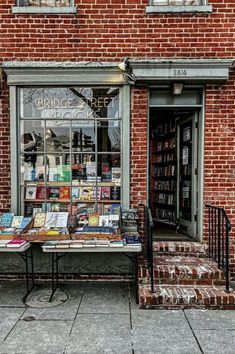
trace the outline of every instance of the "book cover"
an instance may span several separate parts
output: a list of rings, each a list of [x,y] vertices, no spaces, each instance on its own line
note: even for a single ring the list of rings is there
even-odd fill
[[[79,199],[80,197],[80,187],[72,187],[72,199]]]
[[[60,188],[58,187],[50,187],[49,194],[49,199],[52,199],[59,200],[60,194]]]
[[[45,226],[46,214],[47,213],[36,213],[34,218],[34,222],[33,227],[36,228],[40,228]]]
[[[38,186],[36,190],[36,199],[41,200],[47,199],[48,198],[48,194],[49,194],[48,188],[47,188],[43,186]]]
[[[24,240],[12,240],[7,243],[7,247],[11,247],[16,248],[22,247],[25,243],[26,245],[26,241]]]
[[[98,226],[99,224],[99,215],[97,214],[91,214],[88,216],[88,220],[89,226]]]
[[[37,188],[36,186],[34,187],[27,186],[25,190],[25,199],[30,200],[35,200],[36,198],[36,194]]]
[[[81,187],[80,192],[80,199],[83,200],[92,200],[93,194],[93,187]]]
[[[103,162],[101,166],[102,177],[102,181],[111,181],[112,179],[112,175],[109,164],[108,162]]]
[[[111,187],[110,198],[112,200],[120,200],[121,197],[120,192],[120,187],[118,187],[114,186],[116,187]]]
[[[32,220],[32,217],[23,217],[20,227],[20,228],[24,229],[29,225]]]
[[[120,215],[121,206],[120,203],[114,203],[113,205],[112,203],[110,210],[110,214],[119,215]]]
[[[109,225],[109,216],[107,215],[100,215],[99,218],[99,226],[104,226],[102,227],[107,226]]]
[[[56,167],[50,167],[48,173],[48,181],[58,181],[58,171]]]
[[[104,204],[103,207],[103,215],[109,215],[111,212],[112,204]]]
[[[120,224],[120,220],[119,215],[111,214],[109,216],[109,225],[110,227],[114,227],[115,229],[119,228]]]
[[[49,209],[46,211],[51,212],[59,212],[60,210],[60,203],[46,203],[49,204],[51,205],[50,211]]]
[[[68,212],[48,212],[46,215],[45,227],[48,228],[56,228],[67,227],[68,219]]]
[[[21,226],[21,224],[23,220],[23,216],[14,216],[12,222],[11,227],[14,228],[20,228]]]
[[[69,182],[71,179],[71,172],[70,165],[61,165],[57,167],[58,175],[58,181],[67,182]]]
[[[42,213],[43,211],[42,207],[33,207],[33,216],[37,215],[35,214],[38,213]]]
[[[86,175],[88,180],[96,180],[96,163],[94,162],[86,162]]]
[[[69,200],[70,198],[70,187],[64,186],[65,187],[60,187],[59,190],[59,199],[62,200]]]
[[[116,184],[120,185],[121,183],[121,168],[119,167],[114,167],[111,169],[112,173],[112,182],[114,182]]]
[[[7,227],[11,227],[12,222],[14,214],[10,212],[8,213],[3,213],[2,216],[1,220],[1,224],[0,226]]]
[[[101,187],[101,199],[104,200],[110,200],[110,187]]]

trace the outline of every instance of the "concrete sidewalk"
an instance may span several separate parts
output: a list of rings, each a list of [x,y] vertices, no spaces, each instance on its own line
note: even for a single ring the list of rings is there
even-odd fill
[[[174,311],[166,310],[139,310],[135,302],[135,290],[129,282],[71,282],[61,283],[56,299],[52,302],[53,307],[48,307],[48,291],[50,283],[40,283],[27,300],[33,307],[25,306],[21,300],[25,290],[24,282],[8,281],[0,281],[0,354],[85,354],[115,353],[120,354],[132,353],[141,354],[195,354],[202,353],[235,354],[235,311],[183,310]],[[38,304],[42,308],[37,308]]]

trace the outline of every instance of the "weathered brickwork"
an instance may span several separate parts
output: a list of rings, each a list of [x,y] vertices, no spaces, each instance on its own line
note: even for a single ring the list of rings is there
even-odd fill
[[[17,60],[76,61],[84,60],[91,61],[119,61],[127,56],[131,58],[209,58],[235,59],[234,32],[235,1],[231,0],[208,0],[213,7],[213,14],[145,14],[145,8],[148,4],[148,0],[75,0],[78,14],[12,14],[11,8],[15,5],[15,0],[8,0],[0,2],[0,26],[2,35],[0,39],[0,64],[5,61]],[[219,86],[207,86],[205,101],[205,174],[204,191],[205,201],[225,207],[233,225],[235,222],[235,75],[231,69],[229,81]],[[148,88],[142,87],[132,87],[131,106],[131,202],[134,207],[147,201],[147,146]],[[9,96],[5,77],[1,78],[0,105],[0,211],[8,210],[10,203],[10,145]],[[230,248],[232,270],[235,274],[235,248],[233,240]],[[204,221],[205,239],[207,238],[207,225]],[[235,239],[235,233],[232,231],[232,238]]]

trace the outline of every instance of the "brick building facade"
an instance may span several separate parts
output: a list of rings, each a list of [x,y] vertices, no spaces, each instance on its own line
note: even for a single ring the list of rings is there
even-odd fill
[[[208,227],[203,205],[207,203],[224,207],[233,225],[234,222],[235,198],[235,156],[234,151],[235,133],[235,75],[233,67],[233,60],[235,56],[234,39],[234,25],[235,5],[233,1],[217,0],[182,2],[153,1],[150,5],[148,1],[118,0],[102,1],[78,0],[61,4],[57,2],[50,7],[38,4],[26,3],[8,0],[0,5],[0,22],[2,33],[0,44],[0,59],[2,66],[0,106],[0,162],[1,176],[0,211],[10,210],[12,201],[17,198],[17,191],[11,182],[11,145],[14,138],[10,138],[10,131],[15,132],[10,123],[11,110],[18,110],[14,97],[9,98],[10,87],[74,85],[115,85],[128,87],[130,94],[125,108],[125,93],[122,99],[130,124],[129,154],[130,158],[130,185],[126,188],[130,196],[130,205],[136,207],[140,203],[151,204],[151,142],[151,126],[160,111],[164,121],[166,110],[181,117],[197,112],[199,121],[197,158],[198,180],[194,186],[197,203],[195,209],[199,214],[197,220],[197,230],[193,237],[198,241],[206,241]],[[231,271],[235,275],[234,231],[232,231],[230,249]],[[183,83],[182,95],[171,96],[173,83]],[[118,66],[127,56],[125,78]],[[160,93],[163,104],[158,104],[158,92],[165,92],[166,101]],[[107,77],[103,78],[103,72],[107,69]],[[102,79],[95,79],[95,75],[101,75]],[[18,202],[13,202],[15,209]],[[125,178],[128,185],[128,174]],[[83,69],[85,77],[83,82]]]

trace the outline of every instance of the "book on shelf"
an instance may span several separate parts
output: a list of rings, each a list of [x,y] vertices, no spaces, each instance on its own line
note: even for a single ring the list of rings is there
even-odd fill
[[[45,226],[46,214],[47,213],[39,213],[39,212],[35,214],[33,226],[35,228],[40,228]]]
[[[59,200],[60,196],[60,188],[58,187],[50,187],[49,192],[49,199]]]
[[[59,212],[61,208],[61,204],[59,203],[47,203],[48,206],[47,211],[48,212]]]
[[[110,169],[109,163],[107,162],[103,162],[101,166],[102,174],[102,181],[110,181],[111,183],[112,179],[112,173]]]
[[[62,186],[64,187],[60,187],[59,190],[59,200],[69,200],[70,198],[70,187],[66,186]]]
[[[93,162],[89,161],[87,162],[86,163],[86,175],[88,180],[91,180],[96,181],[96,174],[97,176],[96,169],[96,162]]]
[[[109,216],[109,226],[114,228],[117,229],[120,227],[120,220],[119,215],[111,214]]]
[[[72,199],[79,199],[80,197],[80,187],[72,187]]]
[[[42,213],[43,212],[44,214],[45,210],[44,212],[42,207],[38,207],[36,206],[34,207],[33,205],[33,216],[34,216],[38,213]]]
[[[58,172],[57,167],[49,167],[48,172],[48,181],[53,182],[57,182],[58,180]]]
[[[46,214],[45,227],[48,228],[60,228],[67,227],[68,219],[68,212],[49,212]]]
[[[36,199],[36,195],[37,187],[35,186],[36,187],[27,186],[25,189],[25,199],[30,200],[34,200]]]
[[[36,199],[39,200],[43,200],[48,199],[49,193],[49,187],[39,186],[37,186],[36,193]]]
[[[59,165],[57,168],[58,177],[58,181],[65,182],[70,182],[71,178],[71,172],[70,165]]]
[[[101,187],[101,200],[110,200],[111,192],[111,191],[110,187]]]
[[[116,187],[111,187],[110,198],[112,200],[120,200],[121,196],[120,195],[120,187],[114,186]]]
[[[86,201],[85,200],[89,201],[87,200],[92,200],[93,196],[93,187],[81,187],[80,190],[80,200]]]
[[[112,167],[111,171],[112,173],[112,180],[111,178],[112,182],[114,182],[116,184],[120,185],[121,183],[121,168],[119,167]]]

